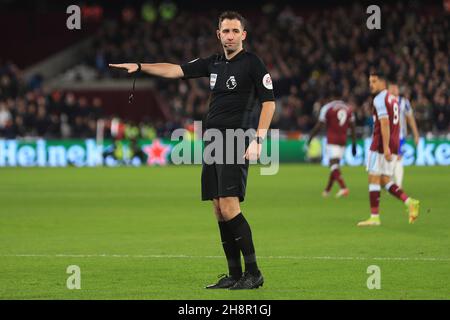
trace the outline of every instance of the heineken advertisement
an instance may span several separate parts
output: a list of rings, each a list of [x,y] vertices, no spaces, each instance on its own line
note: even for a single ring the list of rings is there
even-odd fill
[[[30,167],[34,166],[47,167],[64,167],[69,166],[82,167],[131,165],[135,166],[148,165],[184,164],[188,163],[197,164],[201,163],[201,156],[202,142],[185,140],[181,143],[165,139],[141,140],[133,145],[128,141],[106,141],[102,144],[98,144],[94,139],[80,140],[0,140],[0,167]],[[282,140],[277,142],[268,140],[264,143],[263,152],[266,156],[266,161],[260,160],[264,164],[275,161],[282,163],[320,162],[324,165],[328,165],[328,160],[324,152],[326,140],[313,140],[308,151],[306,151],[304,140]],[[444,166],[450,165],[450,140],[442,139],[430,139],[421,138],[416,148],[409,140],[403,147],[403,159],[404,165],[431,166],[437,165]],[[357,153],[354,157],[351,152],[351,145],[347,146],[342,163],[344,165],[356,166],[365,165],[371,139],[366,139],[358,141]],[[188,156],[189,161],[180,162],[174,155],[181,155]],[[279,152],[279,156],[274,155]]]
[[[415,165],[418,166],[433,166],[437,165],[442,166],[446,166],[450,165],[450,140],[444,139],[430,139],[420,138],[417,147],[415,147],[413,141],[409,140],[402,146],[402,161],[405,166]],[[351,150],[351,144],[347,145],[342,162],[343,165],[355,166],[362,165],[366,165],[368,153],[371,142],[371,138],[366,138],[368,139],[358,141],[356,156],[353,156]],[[328,160],[325,153],[321,163],[324,165],[328,165]],[[321,145],[323,151],[324,149],[326,141],[323,138]]]

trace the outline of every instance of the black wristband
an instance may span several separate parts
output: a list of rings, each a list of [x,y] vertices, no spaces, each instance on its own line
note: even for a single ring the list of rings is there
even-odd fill
[[[140,72],[141,70],[141,64],[139,63],[135,63],[138,65],[138,69],[134,72]]]
[[[256,140],[257,144],[263,144],[263,142],[264,138],[259,136],[256,136],[254,140]]]

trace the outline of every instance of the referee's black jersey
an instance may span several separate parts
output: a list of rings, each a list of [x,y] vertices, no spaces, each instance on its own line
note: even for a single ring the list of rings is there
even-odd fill
[[[271,77],[262,61],[254,54],[242,50],[230,60],[226,59],[224,54],[216,54],[204,59],[199,58],[188,63],[181,65],[184,75],[183,79],[203,77],[209,77],[210,81],[211,97],[209,109],[206,119],[206,128],[231,129],[241,128],[246,129],[253,127],[250,116],[253,108],[257,101],[260,103],[268,101],[274,101],[274,97]]]

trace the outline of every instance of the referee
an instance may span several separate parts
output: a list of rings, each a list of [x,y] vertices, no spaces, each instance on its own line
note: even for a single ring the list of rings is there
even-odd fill
[[[206,119],[206,129],[217,129],[224,133],[226,129],[252,129],[251,114],[254,106],[259,102],[262,106],[256,135],[245,144],[246,150],[244,155],[239,155],[246,160],[230,163],[202,163],[202,200],[212,201],[215,214],[217,218],[223,247],[228,264],[229,274],[219,279],[217,283],[207,286],[206,289],[254,289],[263,285],[264,279],[257,264],[251,229],[240,208],[240,202],[244,201],[249,162],[249,160],[256,160],[260,157],[262,142],[265,137],[275,110],[275,105],[271,78],[262,61],[255,55],[244,50],[243,43],[247,35],[244,18],[238,12],[228,11],[219,16],[217,35],[223,48],[223,53],[214,54],[206,58],[199,58],[182,65],[166,63],[143,64],[137,63],[109,64],[110,67],[126,69],[130,73],[142,71],[155,76],[186,79],[204,77],[209,77],[211,93],[209,109]],[[245,263],[245,272],[242,273],[241,252]],[[224,147],[225,153],[236,150],[228,150]],[[227,144],[223,135],[224,146]]]

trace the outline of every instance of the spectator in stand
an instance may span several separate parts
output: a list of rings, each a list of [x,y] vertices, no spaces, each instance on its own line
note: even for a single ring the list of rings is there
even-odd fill
[[[6,103],[2,102],[0,102],[0,134],[4,134],[9,126],[11,126],[12,122],[12,116],[10,112],[7,107]]]

